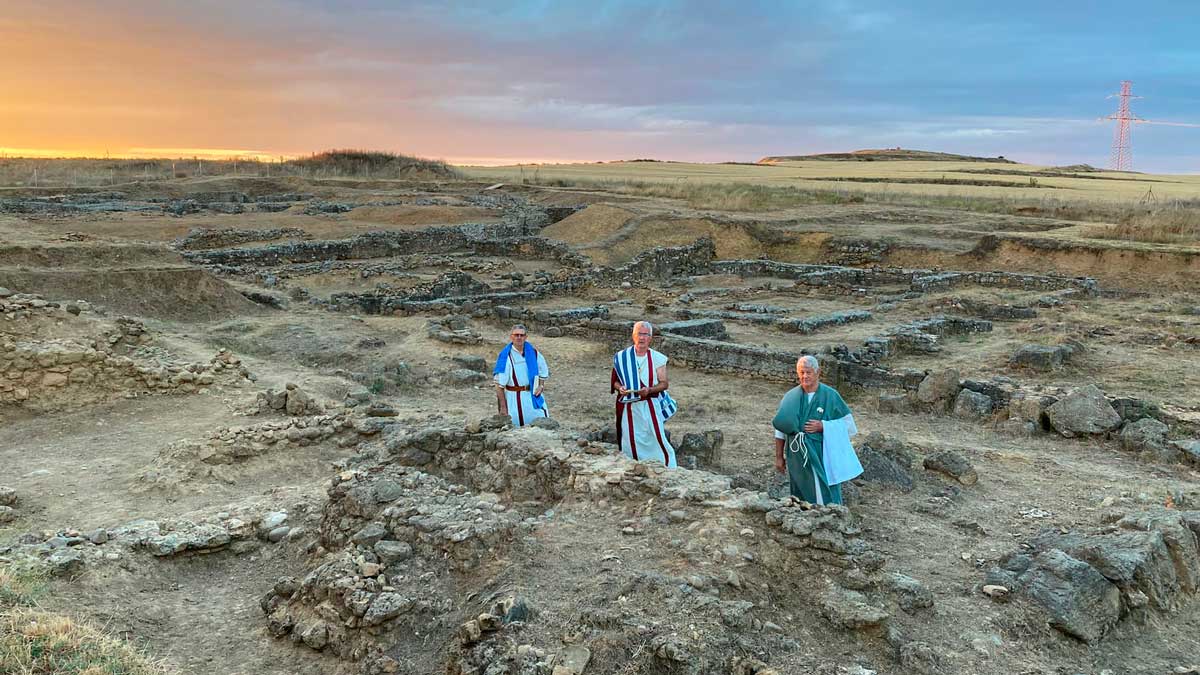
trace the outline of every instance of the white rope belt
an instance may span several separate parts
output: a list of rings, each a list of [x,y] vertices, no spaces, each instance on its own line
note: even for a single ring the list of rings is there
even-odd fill
[[[793,436],[788,442],[788,448],[791,453],[798,453],[804,449],[804,433],[800,433]],[[809,460],[807,452],[804,452],[803,459],[803,466],[807,466]]]

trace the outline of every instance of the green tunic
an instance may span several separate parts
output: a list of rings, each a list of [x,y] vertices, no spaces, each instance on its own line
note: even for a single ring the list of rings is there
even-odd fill
[[[791,494],[811,503],[842,504],[840,485],[829,485],[824,465],[823,432],[803,433],[803,426],[810,420],[833,420],[840,419],[850,414],[849,408],[835,389],[824,384],[819,384],[810,401],[801,387],[795,387],[784,396],[772,423],[775,429],[786,435],[784,452],[788,469]]]

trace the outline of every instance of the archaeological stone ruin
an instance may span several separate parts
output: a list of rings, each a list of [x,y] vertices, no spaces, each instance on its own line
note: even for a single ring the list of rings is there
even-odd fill
[[[713,214],[672,199],[564,188],[448,182],[212,178],[58,194],[32,189],[0,195],[0,568],[30,570],[49,585],[45,606],[99,622],[179,672],[508,675],[1200,672],[1200,316],[1194,262],[1173,262],[1145,286],[1091,264],[1024,235],[1067,226],[1051,217],[989,215],[976,231],[972,212],[857,204],[799,206],[783,214]],[[841,392],[855,416],[863,475],[843,485],[845,504],[813,504],[793,496],[775,466],[771,420],[803,354],[818,359],[821,381]],[[628,347],[635,321],[654,325],[652,348],[669,357],[669,390],[680,409],[662,430],[678,453],[679,469],[622,455],[610,378],[615,351]],[[492,367],[517,323],[550,365],[544,391],[550,416],[522,428],[498,413]],[[923,233],[952,225],[954,246],[940,247],[895,225]],[[631,215],[614,227],[615,204]]]

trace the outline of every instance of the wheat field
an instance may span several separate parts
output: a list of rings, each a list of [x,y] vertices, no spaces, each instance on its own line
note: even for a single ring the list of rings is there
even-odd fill
[[[759,164],[708,164],[673,162],[639,161],[575,164],[548,164],[487,167],[465,166],[456,167],[469,178],[499,182],[599,186],[626,183],[727,183],[799,188],[808,191],[862,194],[865,198],[889,195],[920,197],[1045,201],[1051,199],[1069,203],[1105,202],[1119,204],[1150,202],[1200,201],[1200,175],[1163,175],[1105,171],[1071,171],[1036,165],[941,161],[828,161],[812,160]]]

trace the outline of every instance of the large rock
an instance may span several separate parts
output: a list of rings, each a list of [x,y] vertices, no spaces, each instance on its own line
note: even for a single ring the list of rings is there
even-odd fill
[[[941,401],[949,401],[954,400],[960,390],[960,375],[956,369],[948,369],[929,373],[918,386],[917,395],[918,400],[924,403],[930,404]]]
[[[978,421],[986,418],[993,413],[993,400],[984,394],[963,388],[959,393],[955,401],[953,412],[955,416],[962,419]]]
[[[1077,389],[1046,409],[1046,414],[1053,428],[1064,436],[1070,437],[1080,434],[1101,434],[1116,428],[1121,422],[1121,418],[1106,399],[1102,391],[1093,384]]]
[[[229,532],[220,526],[212,524],[195,524],[185,523],[180,530],[161,535],[148,537],[143,544],[154,555],[160,557],[172,556],[188,552],[207,552],[225,548],[232,541]]]
[[[1195,511],[1182,513],[1172,510],[1158,510],[1127,515],[1117,522],[1117,526],[1130,530],[1159,533],[1174,565],[1174,569],[1180,588],[1187,593],[1195,593],[1200,587],[1200,534],[1189,526],[1193,523],[1200,526],[1200,512]]]
[[[1025,368],[1045,372],[1060,369],[1064,362],[1065,351],[1062,346],[1049,346],[1031,344],[1020,347],[1010,359],[1010,366],[1017,368]]]
[[[1172,459],[1177,452],[1174,448],[1168,448],[1167,441],[1168,425],[1152,418],[1143,418],[1125,425],[1119,436],[1121,446],[1126,450],[1140,452],[1151,452],[1157,455],[1165,455],[1163,459]]]
[[[818,601],[818,609],[823,616],[836,626],[852,630],[868,629],[880,626],[890,616],[885,610],[869,603],[864,595],[858,592],[831,585]]]
[[[1179,451],[1181,459],[1186,462],[1195,466],[1200,466],[1200,440],[1188,439],[1187,440],[1171,441],[1168,446]]]
[[[719,466],[721,462],[721,451],[723,444],[723,433],[719,430],[710,430],[702,433],[685,433],[676,449],[677,455],[692,455],[696,457],[698,465],[704,467],[712,467]]]
[[[451,358],[453,362],[466,369],[472,370],[477,372],[488,373],[491,369],[490,365],[483,357],[475,355],[456,355]]]
[[[978,480],[977,473],[969,461],[961,455],[952,451],[944,451],[935,455],[925,458],[923,462],[924,468],[948,475],[964,485],[974,485]]]
[[[918,580],[898,572],[893,572],[883,576],[883,587],[894,595],[901,609],[910,615],[920,609],[933,607],[934,599],[931,591]]]
[[[290,415],[303,415],[308,412],[315,411],[316,403],[303,391],[293,385],[289,385],[286,391],[286,397],[285,410]]]
[[[861,476],[863,480],[887,484],[895,486],[905,493],[910,492],[915,485],[911,469],[914,461],[913,455],[901,442],[884,436],[876,432],[871,432],[856,450],[864,470]]]
[[[13,488],[0,486],[0,505],[5,506],[10,506],[16,503],[17,499],[17,493]]]
[[[706,318],[701,318],[660,324],[656,327],[656,333],[666,333],[683,336],[725,341],[729,337],[724,324],[720,319]]]
[[[1049,625],[1085,642],[1095,642],[1114,626],[1121,616],[1120,590],[1093,567],[1055,548],[1038,554],[1027,571],[1021,577],[1022,591],[1035,601],[1047,613]]]
[[[1158,609],[1167,609],[1176,604],[1181,585],[1175,561],[1162,533],[1156,530],[1147,531],[1125,530],[1109,533],[1087,534],[1048,532],[1035,538],[1034,545],[1040,549],[1057,549],[1092,566],[1111,582],[1126,592],[1138,591]]]

